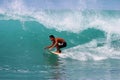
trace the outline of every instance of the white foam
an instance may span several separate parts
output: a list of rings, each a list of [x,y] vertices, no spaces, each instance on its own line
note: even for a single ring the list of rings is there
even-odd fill
[[[120,34],[120,27],[119,26],[120,26],[119,22],[120,23],[120,18],[112,18],[110,19],[108,18],[108,19],[104,19],[105,17],[100,16],[100,18],[99,17],[98,18],[93,18],[94,21],[91,21],[90,24],[89,24],[90,26],[95,26],[95,28],[97,28],[102,30],[108,33],[119,33]],[[97,26],[97,27],[96,27]]]
[[[22,1],[24,0],[13,0],[9,1],[5,0],[7,1],[4,1],[3,7],[4,5],[4,10],[8,10],[6,12],[8,11],[9,12],[20,14],[21,12],[21,14],[25,12],[25,9],[27,9],[25,6],[24,2]]]
[[[28,20],[36,21],[43,24],[44,25],[48,28],[52,29],[56,29],[58,31],[66,31],[75,33],[79,33],[79,32],[84,30],[85,29],[90,28],[94,28],[92,27],[105,31],[107,33],[119,33],[120,35],[120,27],[118,26],[120,26],[119,22],[120,24],[120,20],[119,16],[118,18],[110,17],[112,18],[108,18],[105,16],[101,16],[103,15],[98,12],[99,13],[97,13],[93,16],[89,14],[86,15],[88,16],[85,16],[83,10],[78,10],[80,11],[74,10],[65,10],[67,11],[61,10],[56,11],[52,10],[41,10],[29,9],[28,5],[27,7],[24,1],[22,0],[12,0],[11,2],[7,2],[7,1],[4,2],[4,6],[1,8],[0,9],[0,14],[7,14],[5,15],[9,18],[7,19],[16,19],[22,21],[26,21],[26,20],[30,21]],[[81,2],[81,4],[85,5],[84,0],[82,4]]]
[[[62,56],[59,57],[64,58],[69,58],[82,61],[92,60],[96,61],[108,59],[120,59],[120,51],[118,50],[116,50],[112,48],[110,48],[110,46],[105,45],[101,47],[97,47],[96,44],[97,42],[94,40],[89,43],[87,43],[83,45],[79,45],[68,49],[64,50],[64,52]]]

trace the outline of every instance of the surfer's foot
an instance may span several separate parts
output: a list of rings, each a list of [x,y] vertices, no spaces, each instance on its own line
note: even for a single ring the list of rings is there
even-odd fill
[[[61,53],[61,50],[59,50],[55,52],[60,53]]]

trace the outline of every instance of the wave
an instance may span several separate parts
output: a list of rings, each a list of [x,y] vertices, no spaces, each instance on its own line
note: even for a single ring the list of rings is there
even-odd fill
[[[4,47],[1,48],[1,52],[0,53],[6,53],[10,52],[14,53],[18,53],[23,52],[23,53],[24,54],[20,56],[26,55],[24,53],[29,53],[31,54],[35,52],[43,51],[43,46],[44,46],[50,43],[46,41],[44,44],[44,40],[48,40],[47,36],[50,34],[54,34],[54,35],[62,37],[66,39],[68,43],[68,47],[62,52],[66,53],[63,57],[69,57],[73,59],[82,60],[95,60],[114,59],[120,59],[119,53],[120,51],[120,28],[119,30],[120,22],[120,11],[110,10],[98,10],[100,11],[94,10],[48,10],[40,10],[30,9],[26,7],[25,7],[23,2],[15,1],[16,2],[9,4],[5,4],[10,6],[10,8],[4,7],[6,8],[3,8],[5,5],[0,8],[0,24],[2,25],[0,31],[0,36],[3,37],[0,44],[2,45],[5,44]],[[17,46],[15,51],[13,51],[14,46],[11,47],[12,44],[16,44]],[[5,50],[9,48],[12,49],[7,52],[8,51]],[[30,58],[34,55],[29,55]],[[13,35],[15,36],[13,38],[12,34]],[[38,46],[40,45],[41,47]]]

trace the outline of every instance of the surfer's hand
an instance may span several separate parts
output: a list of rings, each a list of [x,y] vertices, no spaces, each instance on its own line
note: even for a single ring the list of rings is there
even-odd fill
[[[50,51],[52,48],[49,48]]]

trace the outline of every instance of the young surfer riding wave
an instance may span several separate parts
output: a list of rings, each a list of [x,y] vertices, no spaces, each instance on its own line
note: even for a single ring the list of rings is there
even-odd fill
[[[54,48],[55,46],[57,50],[56,52],[59,53],[61,53],[61,50],[59,49],[66,47],[67,45],[66,41],[62,38],[56,38],[52,35],[49,36],[49,37],[52,42],[53,43],[49,46],[45,47],[45,49],[49,49],[50,50]]]

